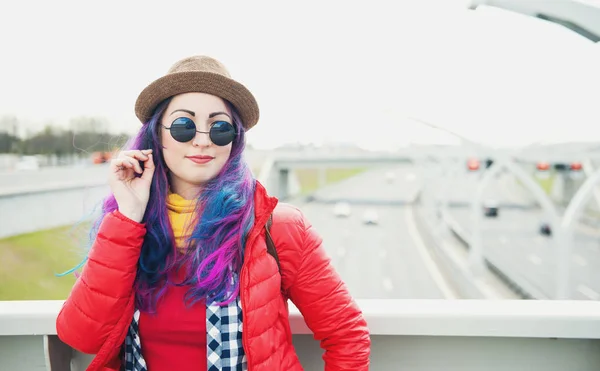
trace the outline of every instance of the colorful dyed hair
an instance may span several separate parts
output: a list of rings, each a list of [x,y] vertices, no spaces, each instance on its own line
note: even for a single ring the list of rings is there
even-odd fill
[[[254,199],[255,179],[243,156],[245,145],[245,131],[239,116],[232,105],[228,103],[233,114],[232,120],[238,134],[233,142],[230,157],[216,177],[204,185],[198,199],[198,207],[202,210],[190,238],[189,252],[186,256],[191,269],[182,285],[192,285],[186,296],[186,301],[191,304],[205,298],[209,303],[215,301],[225,306],[239,294],[239,280],[236,276],[241,270],[243,251],[247,235],[254,223]],[[152,149],[156,168],[151,185],[150,196],[143,221],[146,225],[147,232],[142,247],[135,284],[136,304],[138,309],[149,312],[155,312],[157,301],[164,293],[169,282],[167,272],[183,263],[175,260],[176,252],[173,234],[167,212],[166,201],[169,189],[168,170],[163,158],[160,136],[160,122],[162,115],[171,100],[167,99],[158,105],[153,116],[125,146],[125,149]],[[90,233],[90,243],[95,240],[101,222],[106,214],[110,213],[118,208],[115,198],[111,193],[103,202],[102,214],[95,222]]]

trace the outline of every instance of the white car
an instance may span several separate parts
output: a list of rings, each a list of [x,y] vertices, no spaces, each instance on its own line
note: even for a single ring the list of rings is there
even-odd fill
[[[34,156],[23,156],[20,160],[20,161],[16,163],[15,168],[15,170],[20,171],[24,171],[39,170],[39,163],[38,159]]]
[[[396,174],[394,172],[390,171],[386,173],[385,177],[387,182],[390,183],[394,182],[394,181],[396,178]]]
[[[363,223],[368,224],[378,224],[379,220],[378,214],[376,210],[372,209],[367,209],[363,215]]]
[[[345,202],[339,202],[335,204],[334,209],[334,215],[337,217],[349,217],[351,213],[351,207],[349,203]]]

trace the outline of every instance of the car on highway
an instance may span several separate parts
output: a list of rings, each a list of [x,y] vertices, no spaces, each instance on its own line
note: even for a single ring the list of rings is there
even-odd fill
[[[550,237],[552,234],[552,230],[549,223],[545,222],[542,222],[540,225],[539,229],[539,233],[545,236],[546,236]]]
[[[333,212],[336,217],[349,217],[351,213],[351,207],[349,203],[347,202],[339,202],[335,204]]]
[[[23,156],[15,165],[15,167],[14,167],[16,171],[26,171],[39,170],[40,166],[38,159],[36,156]]]
[[[393,183],[396,179],[397,177],[395,173],[391,171],[387,171],[389,172],[386,172],[385,177],[387,183]]]
[[[377,211],[374,209],[367,209],[363,215],[363,223],[369,225],[375,225],[379,223],[379,217]]]
[[[499,206],[497,201],[496,200],[488,199],[490,200],[485,200],[483,204],[483,211],[485,216],[488,217],[496,217],[498,216],[498,212]]]

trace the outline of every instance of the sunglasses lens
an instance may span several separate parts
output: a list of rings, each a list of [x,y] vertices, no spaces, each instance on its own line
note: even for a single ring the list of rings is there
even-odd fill
[[[210,138],[213,143],[218,146],[226,146],[234,140],[236,134],[233,125],[225,121],[216,121],[212,126],[210,130]]]
[[[180,142],[187,142],[191,140],[195,137],[196,132],[196,128],[195,124],[191,119],[184,117],[180,117],[175,120],[171,125],[170,131],[173,138]]]

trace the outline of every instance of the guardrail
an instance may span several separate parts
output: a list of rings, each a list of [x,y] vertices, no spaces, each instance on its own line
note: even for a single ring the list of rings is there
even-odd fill
[[[502,281],[518,295],[524,299],[529,299],[546,300],[550,298],[540,290],[532,285],[525,279],[521,275],[517,274],[504,264],[499,263],[489,256],[484,256],[484,261],[488,269],[489,269]],[[444,211],[442,211],[442,217],[455,237],[463,244],[466,249],[469,249],[470,245],[470,237],[461,225]]]
[[[523,371],[527,370],[562,371],[568,370],[589,371],[600,369],[600,302],[589,301],[465,300],[357,300],[369,325],[372,341],[371,370],[411,370],[416,371],[449,370],[473,371],[500,370]],[[55,320],[63,301],[6,301],[0,304],[0,370],[51,371],[83,371],[92,357],[67,348],[56,336]],[[323,370],[322,352],[296,307],[290,306],[290,318],[294,344],[305,370]]]
[[[414,201],[418,205],[414,208],[415,224],[423,240],[435,256],[440,268],[450,280],[462,299],[486,299],[490,300],[523,298],[521,295],[515,295],[513,290],[508,287],[505,281],[499,280],[493,271],[486,271],[479,275],[474,274],[469,264],[464,244],[459,239],[456,244],[447,234],[456,235],[443,219],[443,213],[440,208],[435,215],[428,214],[423,203],[421,190]]]

